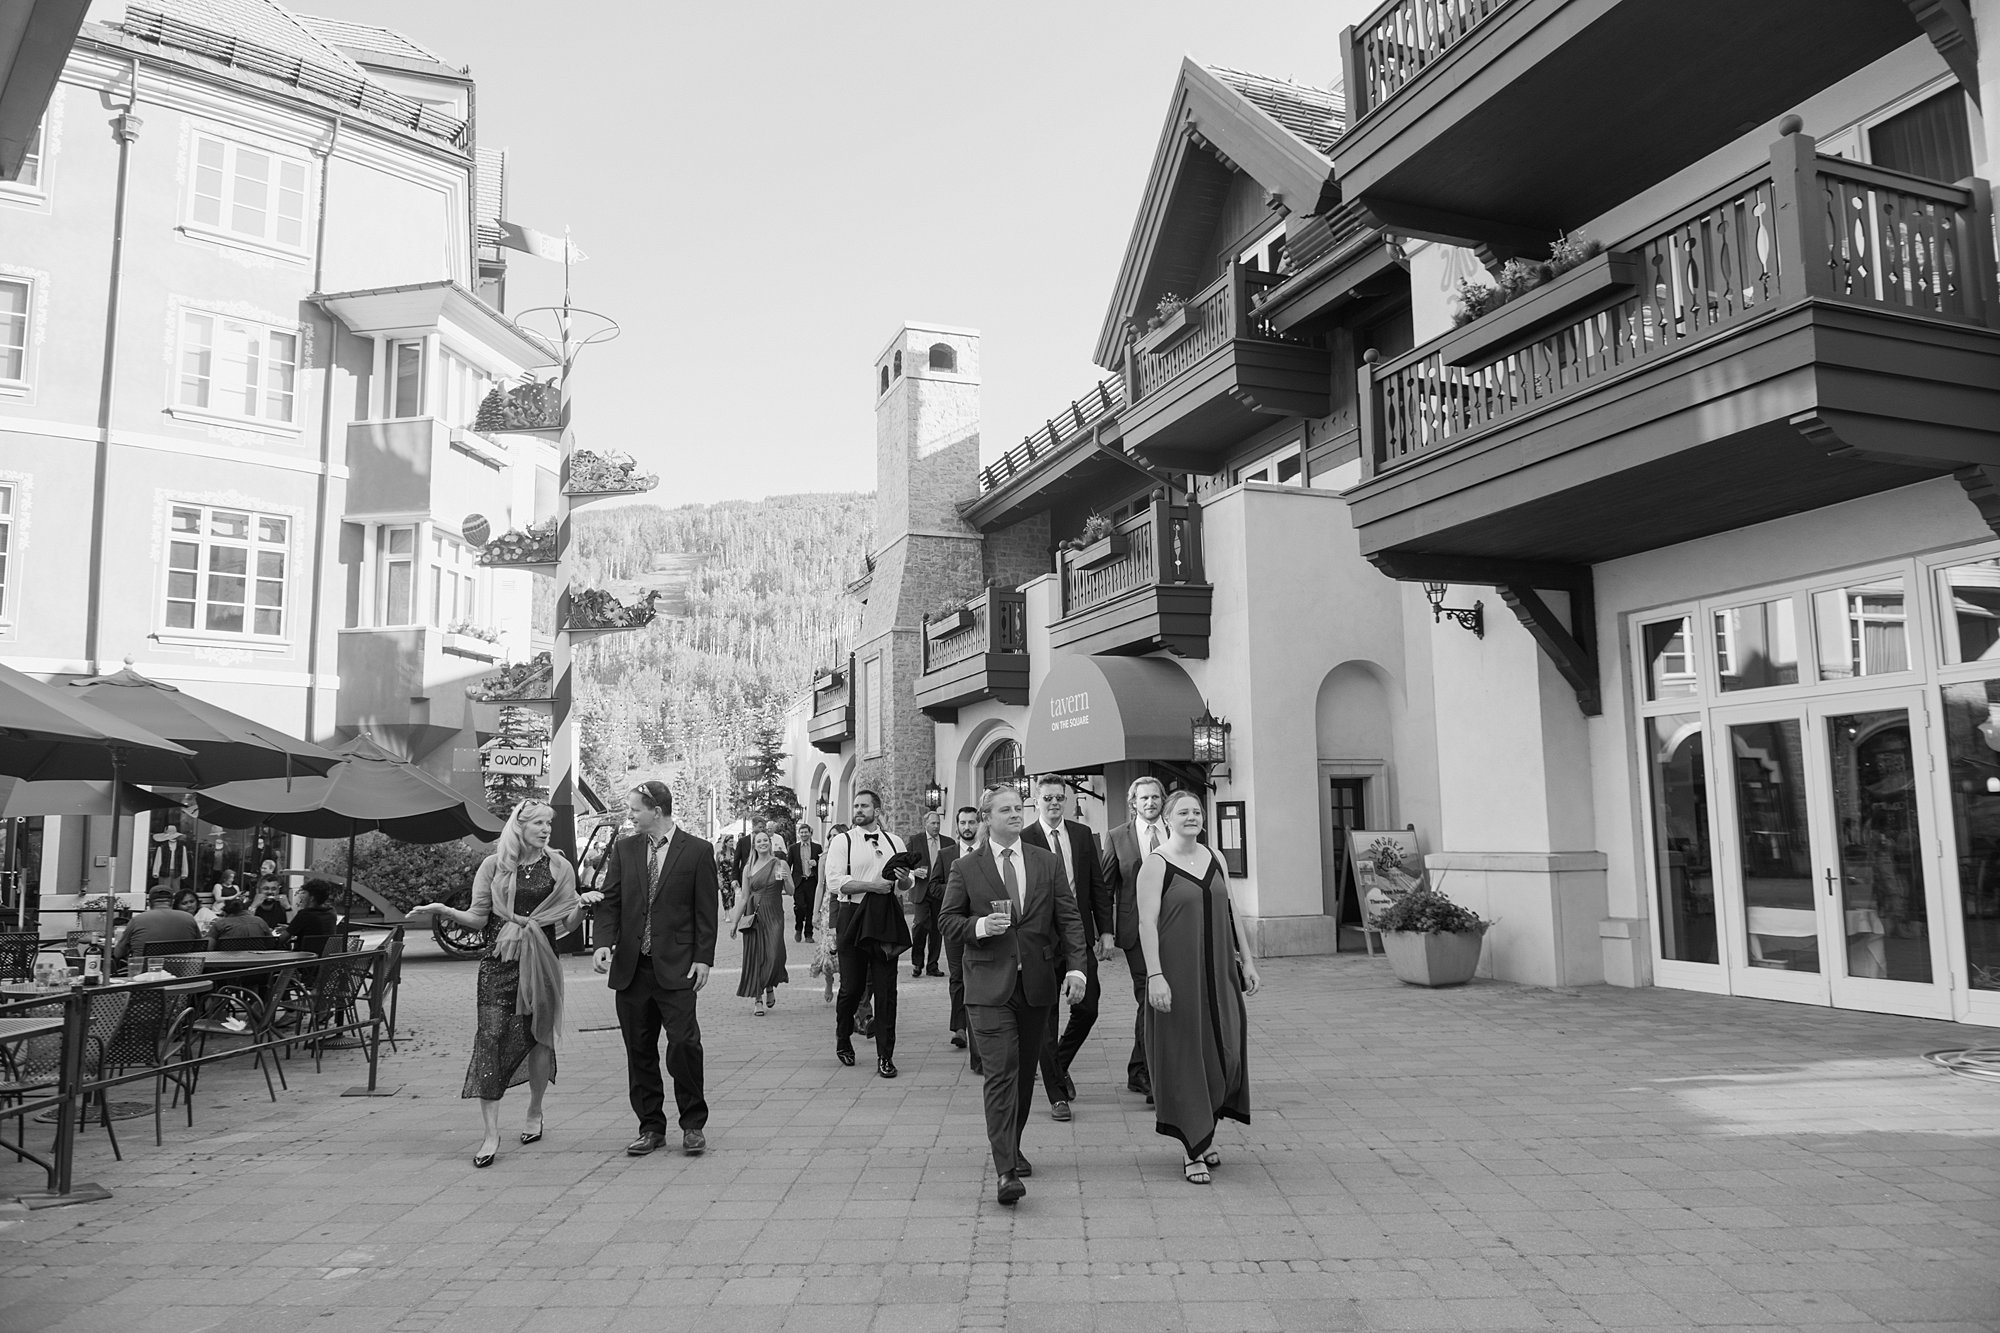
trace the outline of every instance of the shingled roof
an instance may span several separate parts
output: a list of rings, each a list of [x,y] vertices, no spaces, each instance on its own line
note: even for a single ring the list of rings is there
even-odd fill
[[[405,60],[427,62],[454,69],[443,57],[404,34],[390,28],[322,16],[301,14],[298,20],[324,42],[347,51],[383,55]]]
[[[1322,89],[1280,78],[1208,64],[1203,68],[1321,154],[1327,154],[1345,129],[1345,97],[1340,89]]]
[[[366,80],[368,76],[353,60],[314,33],[299,17],[273,0],[149,0],[145,7],[175,20],[224,33],[228,33],[280,53]]]

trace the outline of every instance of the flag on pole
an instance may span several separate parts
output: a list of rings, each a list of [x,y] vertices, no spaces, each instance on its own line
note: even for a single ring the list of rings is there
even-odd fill
[[[496,220],[501,233],[499,244],[504,247],[517,249],[551,261],[576,263],[584,261],[587,257],[567,236],[558,237],[504,220]]]

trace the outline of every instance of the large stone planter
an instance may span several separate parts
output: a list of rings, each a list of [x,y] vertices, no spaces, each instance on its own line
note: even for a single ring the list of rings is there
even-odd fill
[[[1485,930],[1483,925],[1478,930],[1459,933],[1388,931],[1382,933],[1383,947],[1393,972],[1401,982],[1427,987],[1445,987],[1465,984],[1473,978],[1479,961]]]

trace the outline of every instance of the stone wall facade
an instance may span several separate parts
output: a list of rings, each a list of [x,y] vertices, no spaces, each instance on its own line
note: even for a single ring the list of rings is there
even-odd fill
[[[1051,517],[1046,509],[986,536],[981,567],[984,582],[989,585],[1014,589],[1041,575],[1054,569],[1053,537]]]

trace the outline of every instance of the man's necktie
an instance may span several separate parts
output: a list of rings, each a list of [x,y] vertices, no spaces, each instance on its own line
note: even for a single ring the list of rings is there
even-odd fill
[[[1149,855],[1157,851],[1160,843],[1159,831],[1156,826],[1149,825],[1147,829],[1147,851]]]
[[[1014,921],[1017,926],[1022,919],[1024,905],[1018,875],[1013,865],[1014,848],[1000,850],[1002,881],[1012,902]]]
[[[666,840],[649,840],[649,849],[647,858],[648,882],[646,897],[646,909],[643,920],[640,952],[642,956],[650,956],[652,952],[652,909],[659,887],[662,851]]]
[[[1072,892],[1076,891],[1076,882],[1069,843],[1064,826],[1058,825],[1052,829],[1045,826],[1045,837],[1048,841],[1052,851],[1056,852],[1063,864]]]

